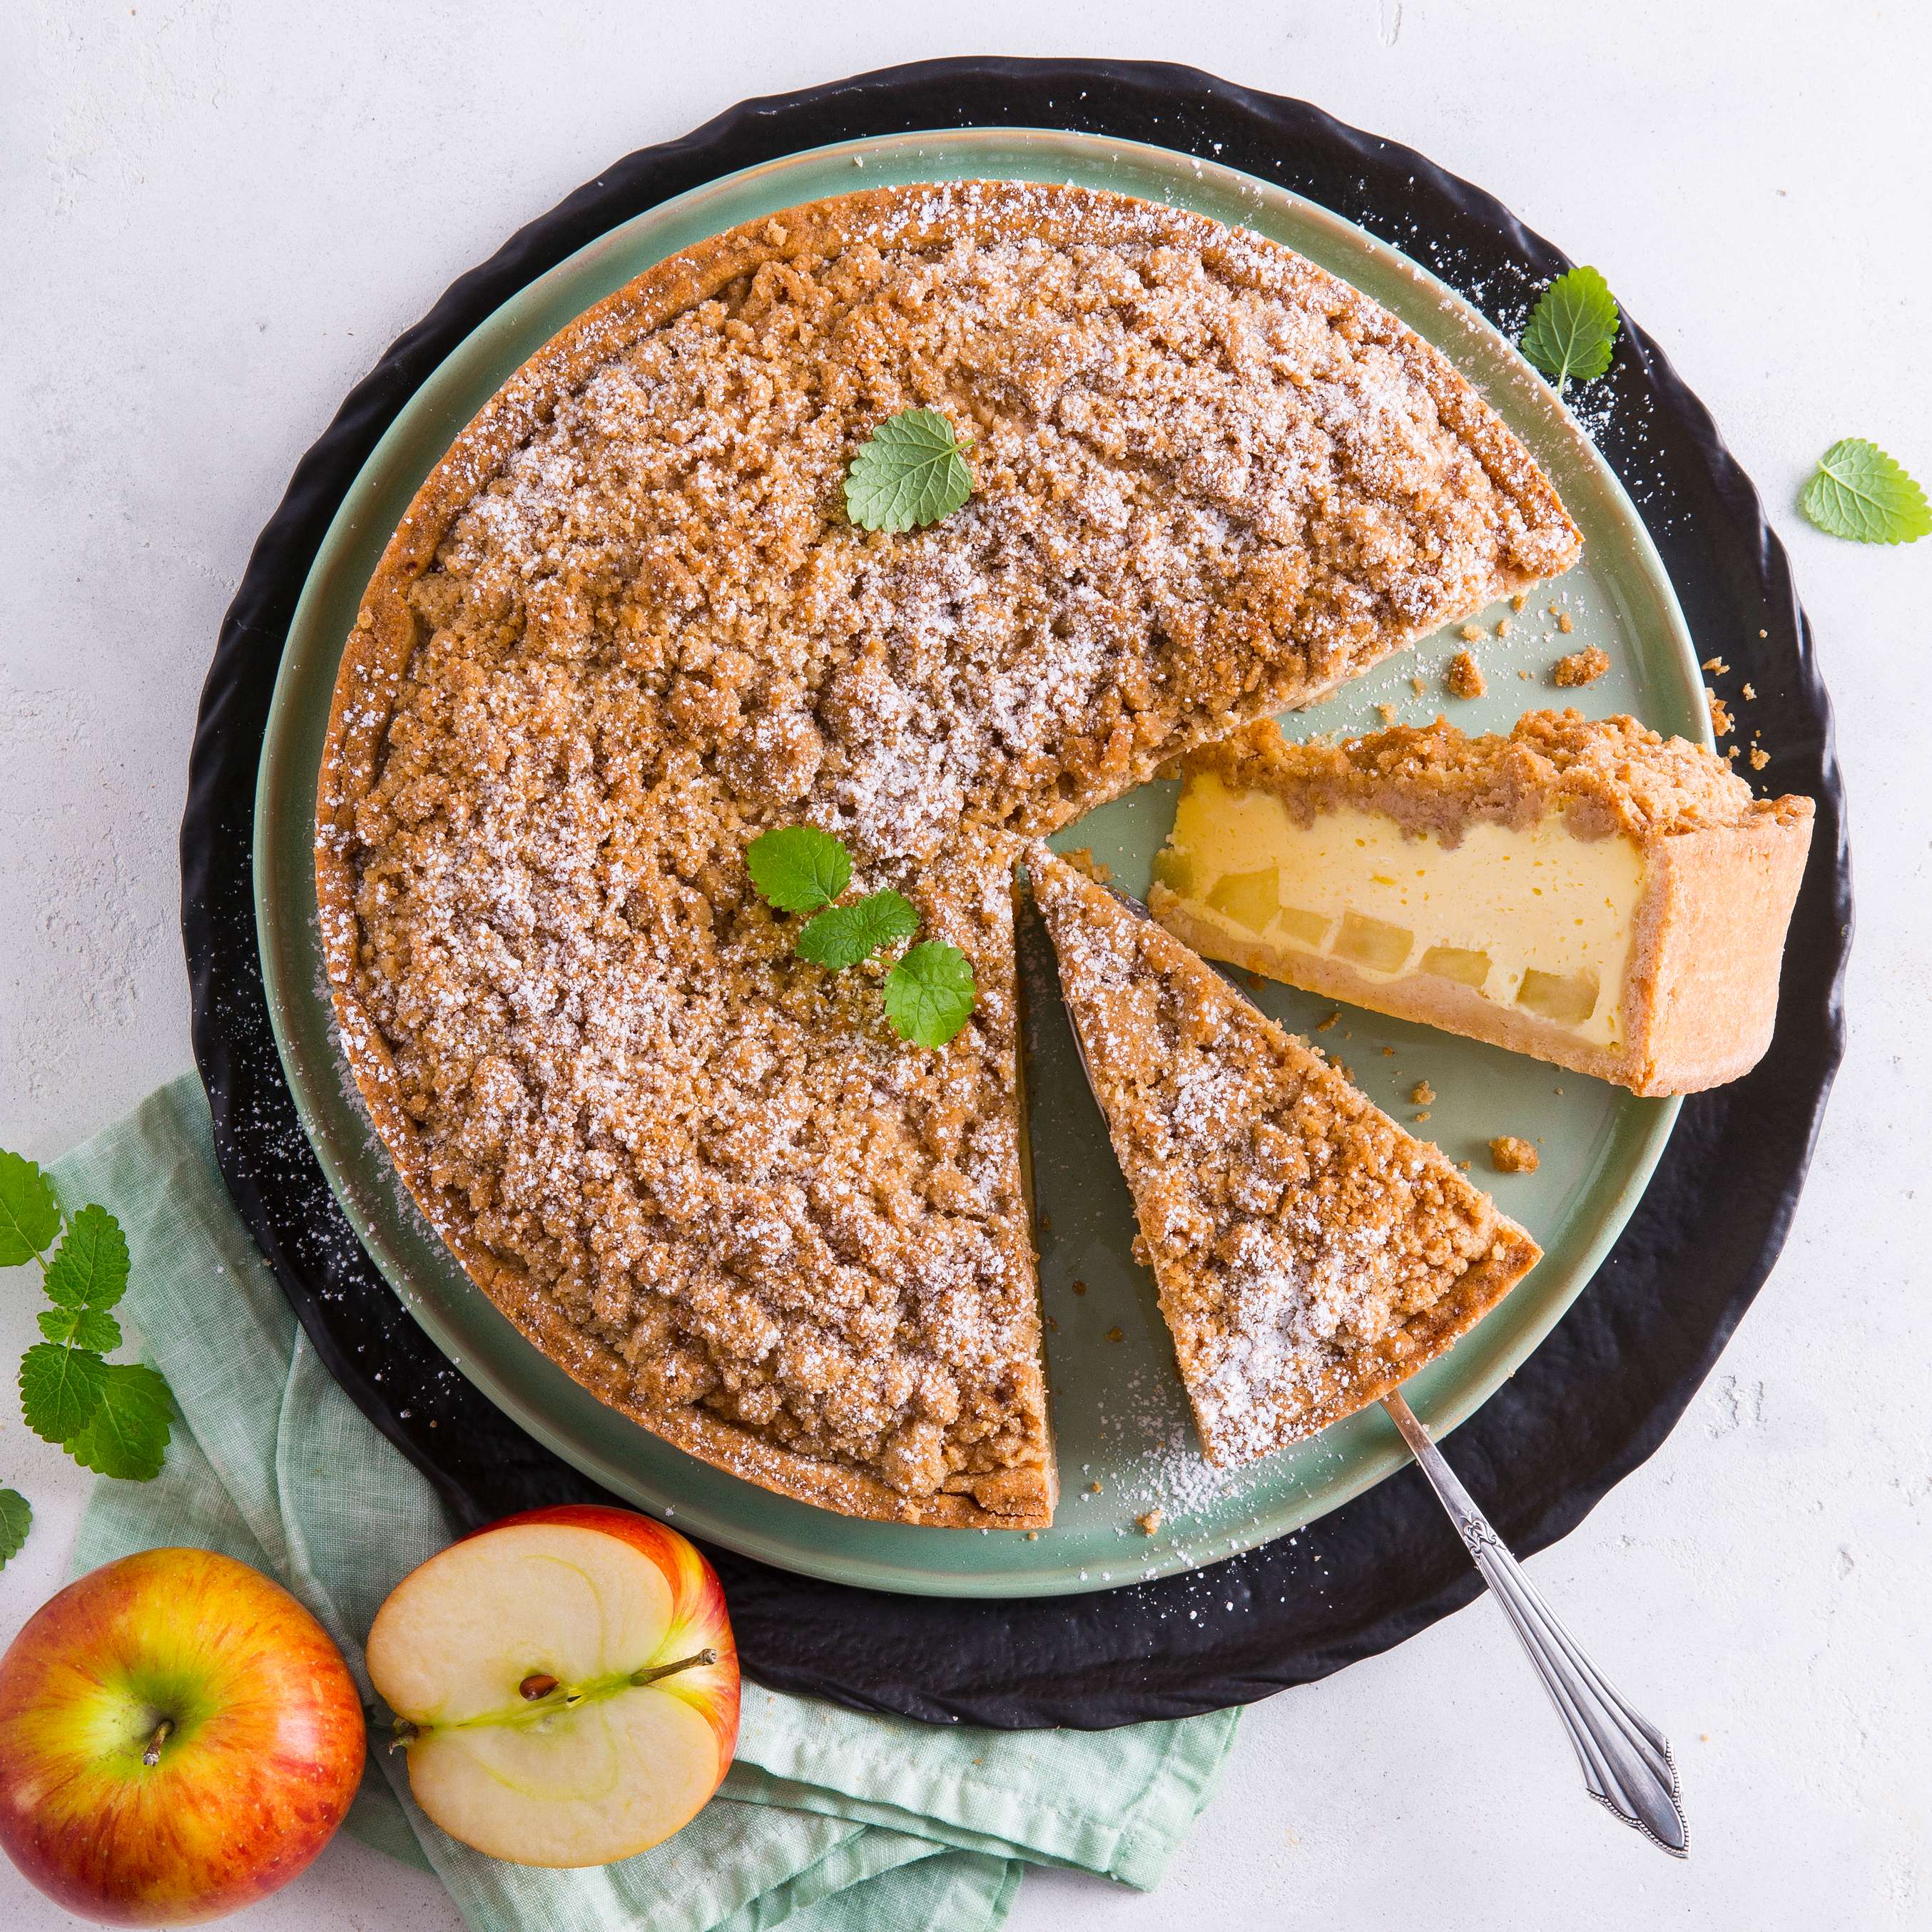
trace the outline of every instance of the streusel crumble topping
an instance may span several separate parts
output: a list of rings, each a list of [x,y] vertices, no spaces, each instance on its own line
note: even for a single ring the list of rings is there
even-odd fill
[[[1534,1264],[1537,1247],[1435,1149],[1402,1132],[1310,1046],[1268,1019],[1178,940],[1046,850],[1036,846],[1028,853],[1028,872],[1058,956],[1062,988],[1136,1210],[1142,1257],[1150,1267],[1210,1460],[1234,1465],[1267,1454],[1374,1400],[1462,1333]]]
[[[1281,248],[1187,214],[1072,189],[985,183],[889,190],[788,212],[662,264],[566,330],[509,382],[424,484],[372,584],[344,662],[319,798],[318,877],[333,986],[356,1072],[411,1189],[473,1274],[572,1374],[674,1441],[772,1486],[866,1514],[978,1525],[1046,1521],[1053,1494],[1022,1172],[1005,831],[1050,830],[1232,725],[1321,692],[1436,625],[1568,564],[1578,540],[1546,478],[1443,358],[1365,298]],[[866,887],[896,884],[974,962],[981,1004],[966,1032],[933,1054],[910,1049],[883,1027],[866,968],[833,976],[802,964],[747,883],[742,850],[761,829],[808,820],[856,848]],[[839,488],[851,452],[882,417],[912,405],[937,408],[971,438],[972,500],[931,530],[870,535],[846,521]]]

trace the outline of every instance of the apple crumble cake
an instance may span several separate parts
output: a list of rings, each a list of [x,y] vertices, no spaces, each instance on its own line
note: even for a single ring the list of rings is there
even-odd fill
[[[773,1488],[856,1514],[985,1528],[1045,1522],[1054,1497],[1019,1139],[1006,836],[1048,831],[1244,721],[1312,698],[1426,631],[1569,565],[1579,539],[1546,478],[1444,358],[1357,292],[1277,245],[1182,212],[1070,188],[974,182],[861,194],[755,221],[659,264],[562,331],[485,406],[422,488],[371,581],[342,663],[317,796],[317,880],[331,981],[349,1059],[404,1180],[471,1274],[542,1348],[602,1397],[686,1448]],[[848,842],[870,886],[895,885],[973,962],[980,1007],[949,1045],[917,1052],[880,1029],[863,970],[831,977],[796,960],[747,883],[744,848],[761,830],[808,822]],[[915,404],[940,411],[970,439],[971,500],[934,529],[892,536],[848,522],[839,489],[854,448],[884,417]]]
[[[1664,738],[1626,716],[1590,721],[1570,710],[1528,713],[1506,734],[1469,737],[1447,724],[1381,730],[1336,746],[1293,744],[1267,721],[1193,755],[1150,905],[1165,924],[1198,950],[1310,990],[1511,1048],[1652,1095],[1693,1091],[1736,1078],[1757,1062],[1772,1038],[1784,938],[1809,850],[1814,806],[1798,796],[1760,800],[1724,760],[1688,740]]]
[[[1539,1259],[1540,1249],[1434,1147],[1416,1140],[1376,1108],[1313,1048],[1268,1019],[1169,932],[1041,845],[1026,857],[1034,892],[1052,940],[1081,1053],[1136,1204],[1138,1256],[1151,1268],[1204,1447],[1212,1462],[1235,1466],[1265,1456],[1378,1400],[1474,1325]]]

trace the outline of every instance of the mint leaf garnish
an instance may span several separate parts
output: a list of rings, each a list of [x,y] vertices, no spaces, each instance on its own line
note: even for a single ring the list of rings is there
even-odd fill
[[[746,854],[754,886],[766,901],[781,910],[794,913],[812,912],[833,902],[846,888],[852,871],[850,855],[839,840],[816,827],[806,825],[766,831],[750,843]]]
[[[125,1290],[130,1266],[126,1239],[116,1219],[104,1208],[91,1204],[80,1209],[71,1218],[67,1235],[46,1269],[44,1286],[50,1298],[61,1307],[106,1310],[117,1304]]]
[[[122,1340],[121,1328],[113,1316],[106,1312],[83,1308],[72,1309],[58,1306],[39,1312],[37,1319],[42,1333],[51,1342],[103,1354],[120,1346]]]
[[[37,1257],[58,1235],[61,1224],[60,1210],[52,1186],[36,1165],[16,1154],[0,1150],[0,1267],[17,1266]]]
[[[1585,380],[1602,374],[1609,367],[1619,321],[1618,306],[1601,273],[1592,266],[1580,266],[1558,278],[1540,297],[1520,341],[1522,352],[1537,368],[1554,381],[1560,394],[1571,377]]]
[[[0,1488],[0,1568],[3,1568],[24,1544],[32,1520],[32,1508],[25,1498],[12,1489]]]
[[[946,417],[928,408],[903,410],[880,423],[859,451],[848,470],[844,487],[848,513],[852,523],[867,530],[898,532],[931,525],[965,503],[972,491],[972,478],[962,454],[964,448]]]
[[[886,977],[883,996],[888,1018],[901,1036],[919,1046],[931,1048],[945,1045],[962,1029],[973,1009],[976,988],[970,963],[958,948],[944,941],[927,941],[911,947]]]
[[[119,1323],[109,1311],[123,1298],[130,1273],[128,1244],[117,1220],[104,1208],[92,1203],[64,1218],[52,1185],[34,1165],[16,1154],[0,1150],[0,1267],[37,1263],[50,1306],[36,1312],[44,1340],[29,1347],[22,1360],[17,1382],[24,1420],[37,1435],[63,1448],[84,1466],[107,1475],[145,1480],[160,1469],[169,1439],[172,1403],[165,1381],[156,1370],[141,1364],[110,1364],[104,1356],[123,1341]],[[5,1523],[0,1520],[0,1564],[5,1561]],[[58,1242],[50,1260],[45,1250]]]
[[[127,1480],[146,1480],[160,1472],[169,1442],[173,1407],[168,1386],[158,1372],[144,1364],[108,1364],[100,1396],[88,1422],[66,1446],[76,1461],[100,1474]]]
[[[880,949],[910,938],[919,927],[919,914],[911,903],[898,892],[889,889],[878,891],[852,904],[821,910],[803,928],[794,944],[798,956],[834,970],[854,966]]]
[[[44,1340],[30,1347],[23,1356],[18,1378],[23,1416],[29,1428],[44,1440],[63,1446],[87,1424],[100,1400],[105,1382],[106,1366],[100,1354]]]
[[[1852,437],[1837,442],[1828,450],[1799,497],[1799,506],[1809,520],[1828,534],[1853,541],[1893,544],[1916,541],[1932,532],[1932,512],[1924,489],[1895,460],[1868,440]]]

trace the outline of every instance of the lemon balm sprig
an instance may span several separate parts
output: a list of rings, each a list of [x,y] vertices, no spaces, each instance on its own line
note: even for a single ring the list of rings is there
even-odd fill
[[[777,910],[811,916],[794,940],[796,956],[831,970],[844,970],[915,936],[920,922],[917,910],[904,896],[890,889],[880,890],[849,904],[836,904],[849,886],[852,868],[850,854],[836,838],[809,825],[776,829],[762,833],[747,848],[747,862],[754,888]],[[881,989],[887,1018],[902,1038],[924,1048],[943,1046],[958,1033],[973,1010],[976,990],[970,962],[959,949],[945,941],[928,940],[910,946],[887,972]]]
[[[0,1150],[0,1267],[38,1266],[49,1306],[37,1313],[43,1340],[26,1351],[17,1378],[23,1416],[29,1428],[97,1474],[144,1480],[159,1472],[169,1441],[172,1402],[164,1378],[146,1364],[109,1362],[106,1354],[122,1344],[122,1329],[111,1311],[124,1294],[130,1270],[128,1243],[116,1217],[97,1204],[65,1214],[51,1182],[35,1164],[16,1154]]]

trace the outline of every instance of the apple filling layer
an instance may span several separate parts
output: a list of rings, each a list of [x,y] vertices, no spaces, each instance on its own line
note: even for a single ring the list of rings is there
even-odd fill
[[[1645,870],[1642,852],[1622,836],[1576,837],[1559,812],[1524,828],[1491,822],[1472,823],[1452,846],[1431,832],[1411,833],[1387,814],[1346,805],[1302,821],[1272,792],[1233,790],[1211,771],[1190,774],[1155,877],[1196,923],[1234,940],[1240,958],[1298,982],[1297,956],[1327,956],[1376,984],[1433,977],[1566,1030],[1590,1046],[1616,1046],[1624,1036],[1624,986]]]

